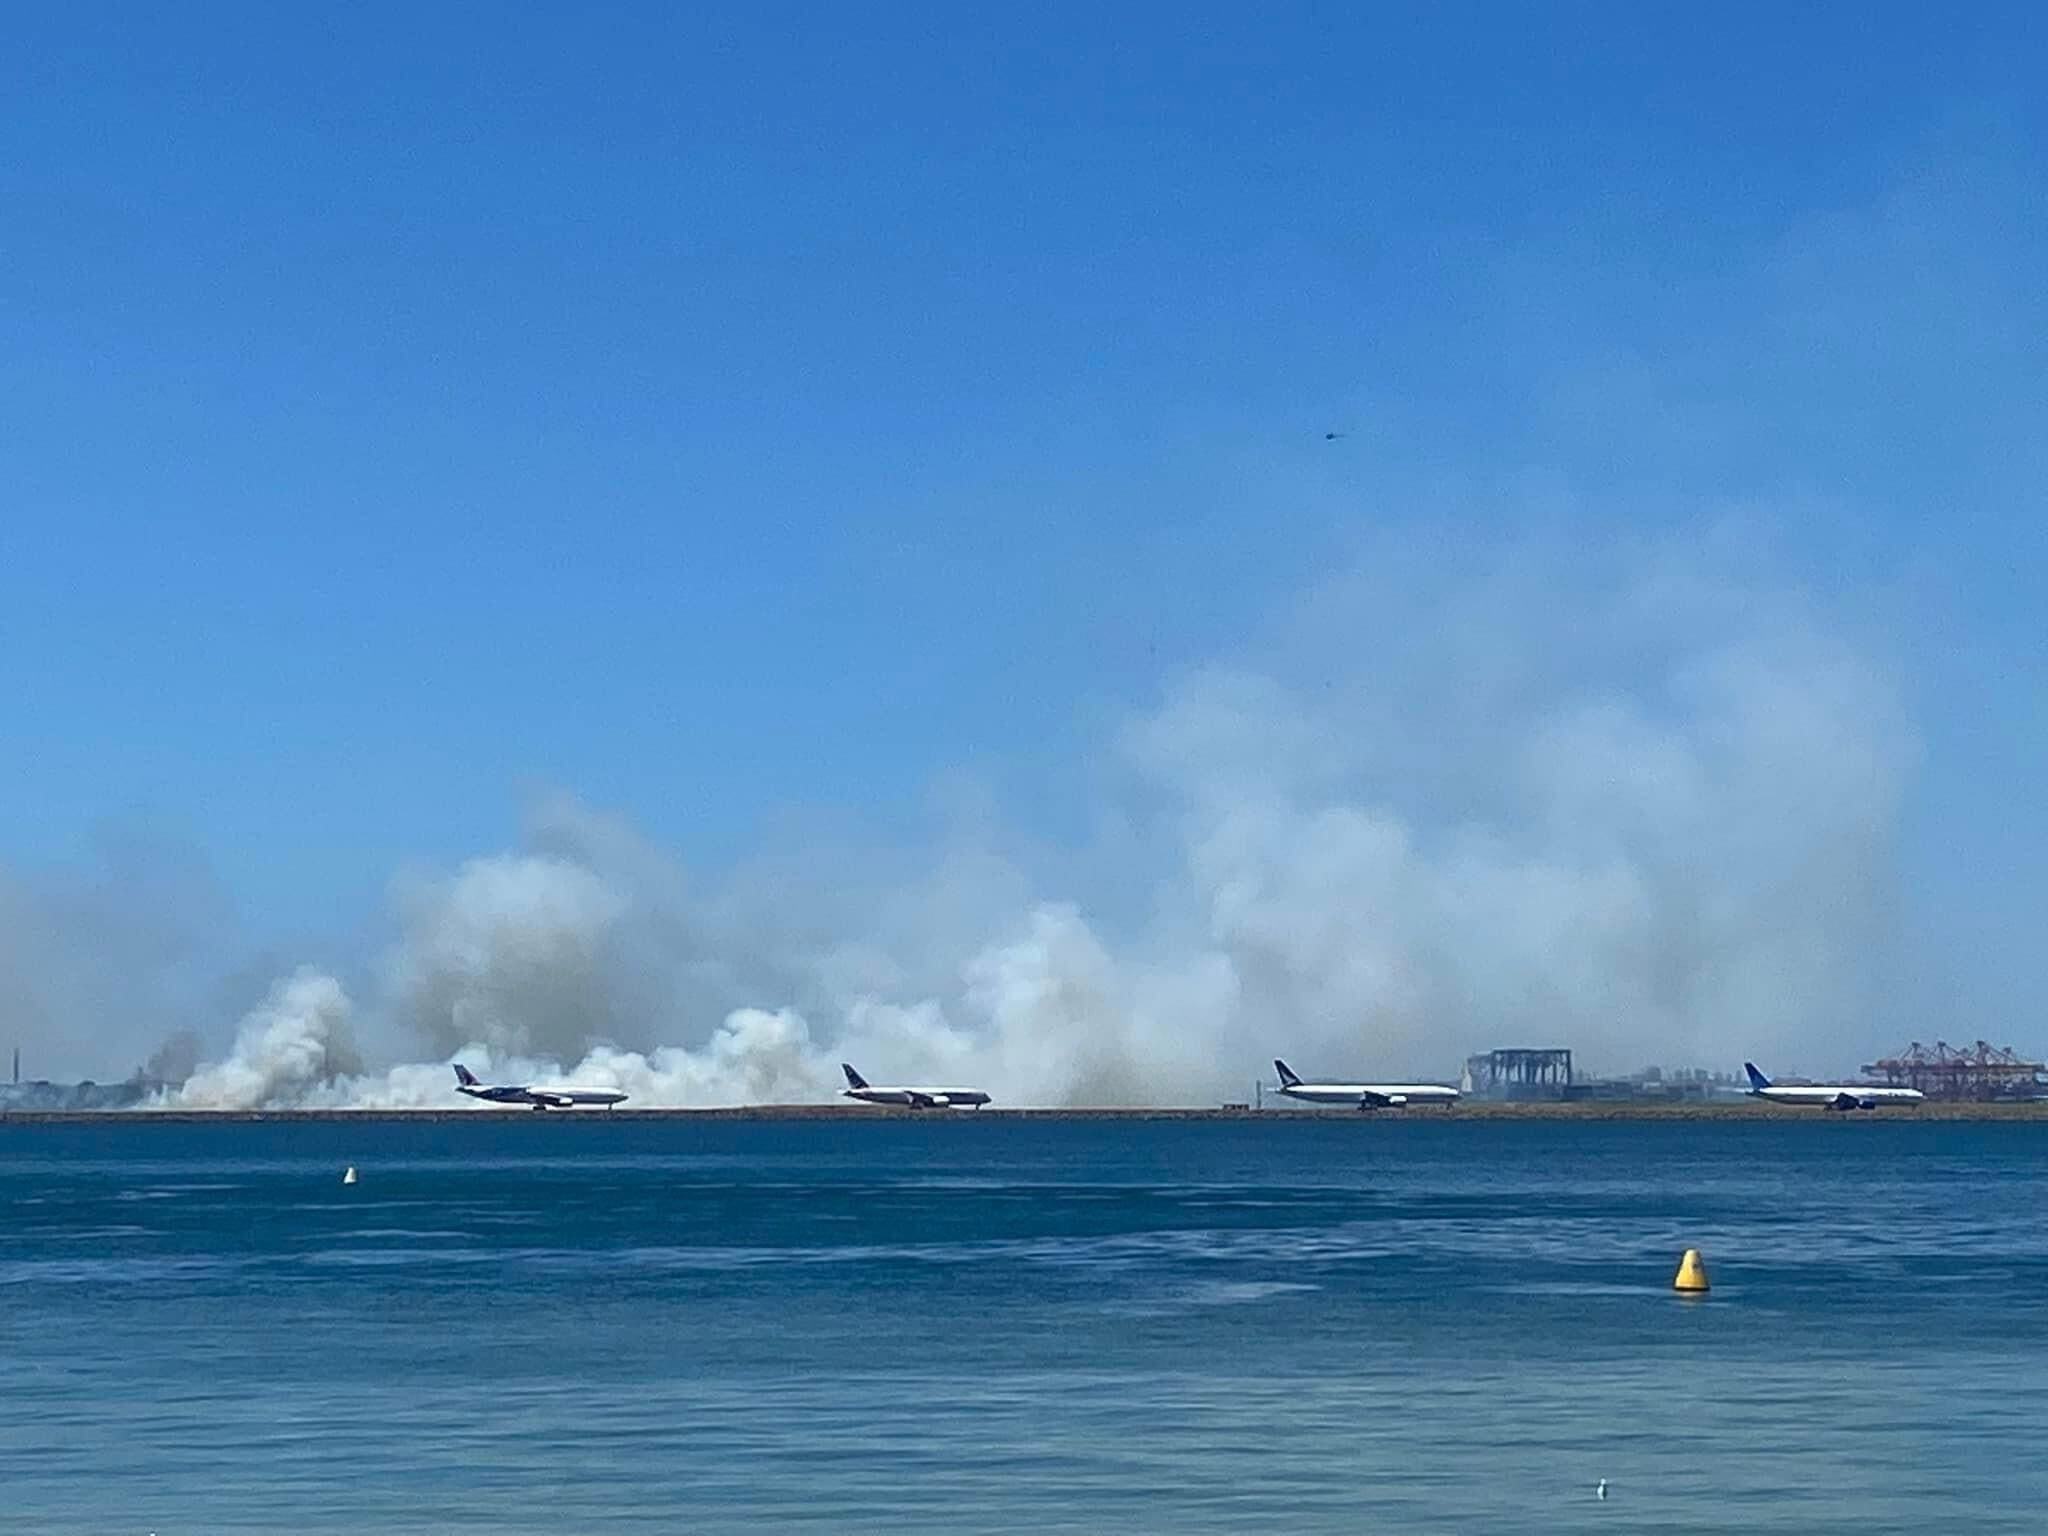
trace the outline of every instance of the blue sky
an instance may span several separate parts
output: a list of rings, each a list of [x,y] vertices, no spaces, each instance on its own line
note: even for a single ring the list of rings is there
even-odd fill
[[[1450,551],[1486,548],[1531,515],[1586,548],[1762,507],[1779,571],[1895,662],[1923,745],[1902,834],[1910,883],[1998,1009],[2040,976],[2018,955],[2043,913],[2041,529],[2044,24],[2026,9],[1760,7],[1647,17],[1640,7],[1051,7],[985,20],[956,7],[354,6],[24,12],[0,61],[0,698],[0,861],[27,872],[89,863],[108,826],[144,825],[210,866],[250,942],[359,924],[397,866],[502,846],[532,793],[559,786],[627,816],[693,866],[732,862],[812,816],[880,841],[916,837],[949,774],[980,778],[1024,832],[1056,842],[1085,825],[1100,742],[1183,669],[1257,648],[1304,590],[1385,531],[1425,528]]]

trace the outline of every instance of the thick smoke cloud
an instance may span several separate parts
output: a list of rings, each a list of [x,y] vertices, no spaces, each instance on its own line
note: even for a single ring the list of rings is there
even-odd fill
[[[448,881],[409,888],[400,893],[407,939],[393,961],[392,986],[404,1019],[428,1046],[443,1053],[476,1042],[501,1055],[566,1054],[617,1035],[621,1016],[613,978],[620,974],[613,935],[629,909],[629,896],[583,862],[527,854],[484,858],[468,863]]]
[[[183,1027],[176,1030],[155,1049],[142,1065],[139,1076],[144,1083],[178,1085],[187,1082],[198,1070],[202,1060],[203,1044],[197,1029]]]
[[[107,1081],[191,1068],[191,1053],[173,1044],[214,1014],[220,1002],[212,966],[222,935],[233,929],[233,905],[204,858],[159,826],[133,819],[100,824],[76,862],[45,867],[0,864],[0,1062],[18,1045],[27,1078],[83,1074]]]
[[[1867,1045],[1892,922],[1894,824],[1915,749],[1885,673],[1799,598],[1747,570],[1736,538],[1576,562],[1533,540],[1452,572],[1406,548],[1387,547],[1238,662],[1185,675],[1120,735],[1106,838],[1085,888],[1053,887],[1042,871],[979,846],[940,849],[925,872],[883,891],[834,860],[777,859],[704,892],[626,824],[563,798],[539,807],[523,848],[401,881],[394,903],[401,930],[366,1007],[409,1063],[366,1076],[349,1064],[349,1002],[335,979],[301,972],[246,1021],[233,1054],[187,1083],[181,1103],[449,1104],[453,1058],[488,1076],[620,1087],[641,1105],[820,1100],[835,1092],[842,1058],[878,1078],[975,1084],[1011,1104],[1173,1103],[1239,1096],[1274,1053],[1327,1071],[1455,1074],[1466,1052],[1506,1043],[1568,1044],[1596,1069],[1765,1058],[1836,1064]]]
[[[340,982],[308,967],[276,983],[264,1001],[241,1021],[232,1053],[223,1061],[201,1068],[179,1088],[163,1096],[166,1103],[185,1108],[246,1109],[301,1102],[361,1073],[350,1026],[352,1005]]]

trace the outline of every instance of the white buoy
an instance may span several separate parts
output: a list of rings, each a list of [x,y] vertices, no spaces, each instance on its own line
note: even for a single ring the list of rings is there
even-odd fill
[[[343,1185],[355,1185],[358,1181],[357,1169],[351,1164],[345,1170],[342,1181]]]
[[[1596,1486],[1596,1498],[1603,1501],[1608,1497],[1608,1482],[1604,1478],[1599,1480]]]

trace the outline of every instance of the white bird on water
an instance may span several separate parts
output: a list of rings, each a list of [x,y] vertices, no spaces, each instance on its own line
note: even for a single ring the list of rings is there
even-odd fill
[[[1598,1481],[1595,1488],[1596,1498],[1603,1501],[1607,1498],[1609,1482],[1603,1478]]]
[[[350,1165],[345,1170],[342,1181],[344,1185],[355,1185],[358,1181],[357,1171],[354,1166]]]

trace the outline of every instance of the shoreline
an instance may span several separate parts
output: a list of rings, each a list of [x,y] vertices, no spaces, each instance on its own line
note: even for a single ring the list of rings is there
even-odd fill
[[[468,1122],[631,1123],[714,1121],[790,1122],[794,1121],[960,1123],[979,1121],[1244,1121],[1368,1123],[1452,1123],[1502,1121],[1743,1121],[1956,1122],[2048,1121],[2048,1100],[2008,1102],[1933,1102],[1910,1108],[1842,1113],[1815,1108],[1751,1103],[1557,1102],[1466,1102],[1449,1109],[1431,1107],[1368,1111],[1296,1108],[985,1108],[973,1110],[912,1110],[893,1106],[787,1105],[693,1108],[533,1110],[482,1108],[211,1110],[166,1109],[0,1111],[0,1128],[45,1126],[346,1123],[451,1124]]]

